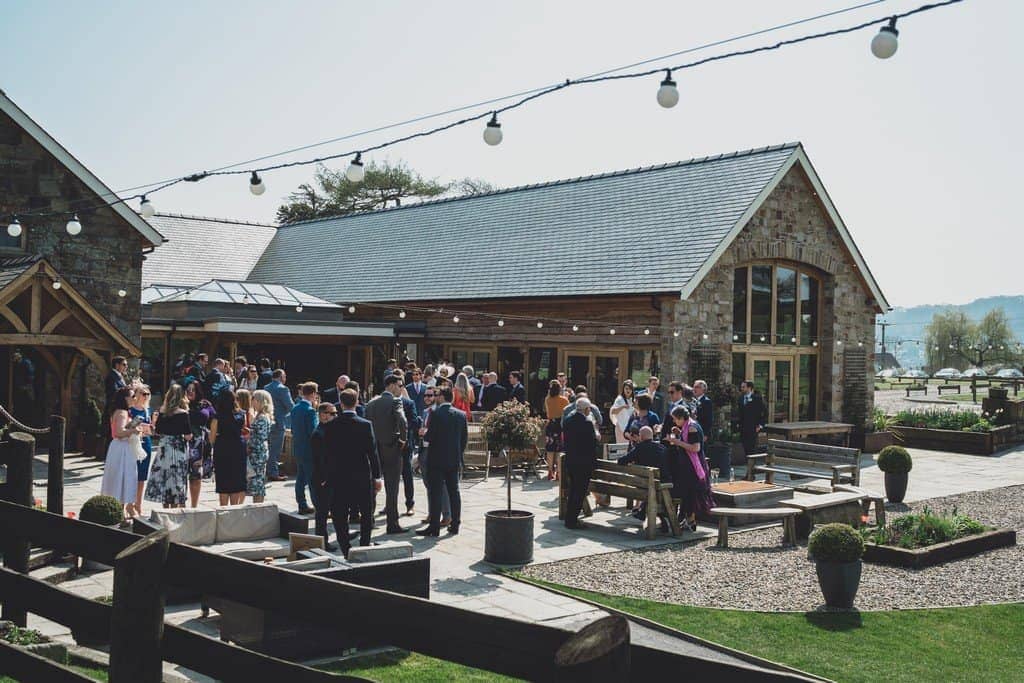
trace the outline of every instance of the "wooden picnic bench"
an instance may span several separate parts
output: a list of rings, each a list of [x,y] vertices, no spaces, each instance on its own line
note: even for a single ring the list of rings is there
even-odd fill
[[[925,384],[913,384],[906,387],[906,396],[909,397],[912,391],[920,391],[927,395],[928,393],[928,386]]]
[[[811,443],[768,439],[766,454],[747,455],[747,480],[753,481],[756,473],[765,473],[765,483],[774,483],[774,474],[781,473],[797,477],[825,478],[830,480],[833,486],[848,482],[854,485],[859,485],[860,449]],[[763,460],[765,464],[757,464]]]
[[[723,548],[728,547],[728,523],[730,518],[754,518],[775,517],[782,519],[784,532],[783,537],[783,545],[796,545],[796,535],[795,518],[801,511],[790,507],[751,508],[715,507],[708,512],[714,517],[718,517],[719,523],[717,546]]]
[[[672,484],[668,482],[659,482],[659,468],[630,464],[624,465],[598,459],[590,479],[589,492],[618,496],[632,500],[640,500],[646,502],[646,516],[644,526],[645,537],[649,540],[656,538],[659,513],[667,515],[672,536],[682,535],[671,493]],[[569,482],[569,476],[563,468],[564,454],[559,454],[559,470],[562,474],[559,480],[559,519],[565,519]],[[583,512],[586,517],[593,514],[585,497]]]
[[[961,393],[961,385],[957,384],[943,384],[938,386],[938,395],[941,397],[943,390],[950,391],[955,391],[957,394]]]

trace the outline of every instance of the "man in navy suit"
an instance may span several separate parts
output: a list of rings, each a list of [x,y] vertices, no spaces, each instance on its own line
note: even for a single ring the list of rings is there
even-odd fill
[[[271,368],[271,362],[269,358],[264,357],[259,360],[259,377],[257,386],[261,389],[265,389],[267,385],[273,381],[273,374]]]
[[[488,379],[488,383],[481,388],[481,408],[485,411],[492,411],[507,399],[507,394],[504,387],[498,383],[498,377],[496,372],[491,372],[487,374]]]
[[[442,505],[441,486],[447,490],[451,507],[451,523],[447,529],[451,535],[458,534],[461,520],[461,499],[459,491],[459,476],[468,439],[468,431],[465,413],[452,407],[453,390],[450,385],[435,387],[435,393],[440,393],[442,404],[432,412],[424,439],[429,446],[429,464],[427,475],[430,480],[429,490],[431,499],[428,526],[417,531],[417,535],[428,536],[438,536],[440,532],[440,517]]]
[[[412,381],[405,386],[408,396],[414,403],[418,414],[422,415],[425,409],[424,394],[427,387],[422,381],[422,371],[418,368],[414,368],[411,372]]]
[[[340,403],[342,410],[338,417],[322,426],[325,483],[331,494],[330,508],[336,531],[339,548],[347,556],[350,545],[347,523],[350,509],[355,506],[360,512],[360,546],[370,546],[373,523],[373,502],[375,493],[380,491],[382,486],[382,471],[372,424],[367,420],[356,415],[357,393],[348,389],[341,392]]]
[[[288,478],[279,474],[279,461],[282,450],[286,428],[290,427],[290,413],[295,404],[286,383],[286,372],[282,369],[277,369],[272,374],[272,381],[264,388],[271,396],[274,408],[275,421],[271,428],[269,439],[269,455],[266,472],[267,481],[282,481]]]
[[[713,402],[707,395],[707,383],[703,380],[699,379],[694,382],[693,389],[695,397],[697,401],[697,411],[696,418],[702,429],[704,434],[705,441],[710,441],[714,421],[713,406]]]
[[[522,383],[522,373],[518,371],[511,371],[508,378],[510,385],[509,395],[511,400],[514,400],[524,404],[527,403],[525,386]]]

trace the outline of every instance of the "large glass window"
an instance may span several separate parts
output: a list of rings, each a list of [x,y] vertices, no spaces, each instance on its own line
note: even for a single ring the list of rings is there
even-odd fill
[[[646,386],[648,380],[652,375],[656,375],[656,351],[650,349],[642,350],[633,349],[629,351],[629,377],[637,387],[641,387]]]
[[[817,279],[801,272],[800,277],[800,341],[802,345],[811,346],[817,341],[818,331],[819,283]]]
[[[817,355],[801,355],[799,363],[798,394],[798,412],[800,420],[813,420],[816,415],[815,405],[816,401],[817,371]]]
[[[740,383],[746,380],[746,353],[732,353],[732,384],[737,387],[738,387]]]
[[[771,332],[773,301],[772,296],[772,267],[765,265],[756,265],[751,268],[752,275],[751,286],[751,343],[771,343]]]
[[[780,344],[796,344],[796,313],[797,309],[796,292],[797,273],[792,268],[776,267],[776,342]]]
[[[741,343],[747,343],[747,311],[748,267],[735,269],[734,276],[733,301],[733,329],[734,341]]]

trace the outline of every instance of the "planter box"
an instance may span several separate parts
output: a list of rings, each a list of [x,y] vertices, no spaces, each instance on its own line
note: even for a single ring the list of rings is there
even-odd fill
[[[972,432],[900,426],[894,426],[890,429],[896,440],[900,445],[936,450],[945,450],[962,453],[982,455],[990,455],[999,448],[1010,443],[1014,437],[1014,429],[1012,425],[1005,425],[988,432]]]
[[[1016,531],[1009,529],[1000,529],[981,533],[952,541],[917,549],[908,549],[871,543],[865,543],[864,561],[880,564],[918,569],[943,563],[951,560],[974,555],[995,548],[1016,545]]]
[[[873,432],[865,433],[863,437],[863,443],[862,452],[867,453],[878,453],[884,448],[895,443],[895,438],[892,432],[888,431],[882,431],[880,432]]]

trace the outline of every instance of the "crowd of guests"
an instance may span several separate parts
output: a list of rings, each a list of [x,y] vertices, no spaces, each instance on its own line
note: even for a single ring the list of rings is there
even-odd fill
[[[384,489],[386,534],[399,534],[410,530],[400,524],[400,498],[407,516],[415,515],[414,474],[418,470],[428,491],[427,511],[417,535],[459,534],[461,519],[460,475],[473,412],[492,410],[504,401],[527,402],[521,372],[509,372],[506,386],[499,383],[497,373],[485,372],[478,377],[470,365],[458,370],[446,363],[419,367],[390,360],[381,379],[382,392],[364,404],[360,385],[343,374],[323,392],[315,382],[302,382],[293,398],[284,369],[272,370],[269,358],[252,365],[242,356],[230,362],[200,354],[182,360],[157,412],[150,411],[151,389],[139,380],[126,381],[127,360],[117,356],[107,379],[108,413],[111,437],[101,490],[123,502],[125,519],[141,514],[143,499],[169,507],[197,506],[204,481],[212,480],[221,506],[264,501],[268,481],[287,480],[278,470],[286,429],[291,430],[297,512],[315,516],[316,529],[330,549],[326,519],[334,519],[338,547],[345,553],[349,547],[348,524],[359,524],[361,544],[371,543],[376,493]],[[706,448],[714,417],[706,383],[699,379],[691,386],[673,380],[663,394],[659,379],[653,376],[641,390],[626,379],[608,413],[617,442],[631,445],[620,461],[658,467],[680,502],[679,518],[695,529],[696,517],[712,506]],[[557,454],[563,451],[569,498],[566,526],[580,528],[578,517],[598,455],[604,417],[583,386],[569,387],[565,373],[556,374],[544,402],[547,479],[560,479]],[[740,409],[745,444],[750,430],[753,442],[764,423],[764,404],[745,381]]]

